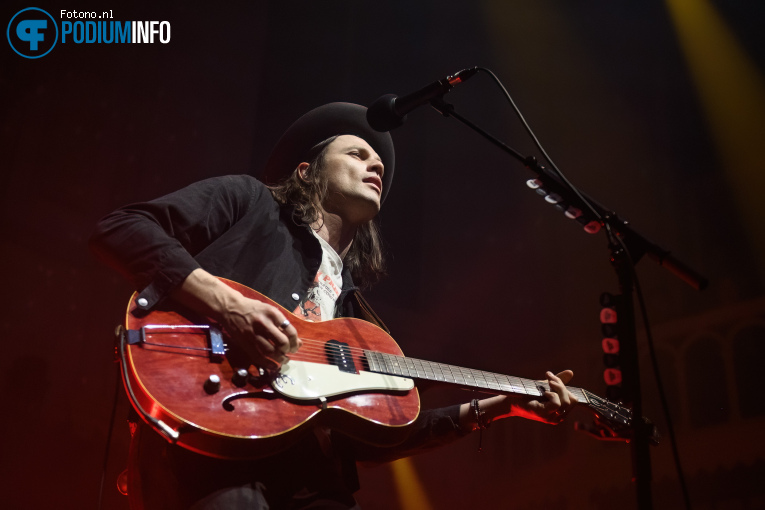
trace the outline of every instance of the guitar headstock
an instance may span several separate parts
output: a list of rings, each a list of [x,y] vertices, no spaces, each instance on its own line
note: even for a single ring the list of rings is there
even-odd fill
[[[593,425],[576,424],[576,429],[586,433],[600,440],[629,442],[633,434],[633,415],[630,409],[600,397],[583,389],[588,401],[585,403],[595,415],[595,419]],[[647,419],[643,417],[636,426],[640,426],[647,435],[650,443],[658,445],[660,438],[657,427]]]
[[[591,393],[589,391],[583,390],[588,400],[588,404],[599,420],[607,424],[612,424],[614,428],[620,429],[623,428],[629,428],[632,424],[632,411],[627,408]]]

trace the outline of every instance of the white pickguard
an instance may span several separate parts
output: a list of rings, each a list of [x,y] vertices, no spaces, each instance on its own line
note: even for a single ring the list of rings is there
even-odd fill
[[[338,366],[291,360],[281,366],[280,373],[272,383],[273,389],[286,396],[303,400],[312,400],[359,391],[407,391],[414,388],[413,379],[363,371],[357,373],[341,372]]]

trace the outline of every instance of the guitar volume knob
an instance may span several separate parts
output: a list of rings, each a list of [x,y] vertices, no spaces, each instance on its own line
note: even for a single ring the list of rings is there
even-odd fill
[[[206,393],[210,394],[214,394],[220,390],[220,377],[215,374],[211,374],[205,382],[203,386]]]
[[[238,387],[242,387],[246,385],[248,381],[249,377],[249,373],[246,369],[240,368],[233,373],[232,380],[233,384]]]

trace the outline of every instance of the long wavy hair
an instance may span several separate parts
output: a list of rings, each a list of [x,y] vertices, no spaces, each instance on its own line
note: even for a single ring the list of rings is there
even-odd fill
[[[334,136],[320,143],[309,152],[309,166],[302,179],[297,169],[276,185],[268,187],[279,204],[294,206],[293,220],[310,225],[322,219],[322,203],[327,195],[327,178],[325,169],[327,147],[338,137]],[[371,287],[386,275],[382,239],[377,221],[373,219],[357,228],[352,244],[343,262],[349,270],[356,285],[363,289]]]

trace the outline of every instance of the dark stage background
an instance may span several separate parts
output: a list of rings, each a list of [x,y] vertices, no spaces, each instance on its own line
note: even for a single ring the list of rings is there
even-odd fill
[[[695,508],[765,508],[761,357],[765,331],[762,141],[765,137],[763,2],[735,1],[397,1],[382,2],[117,2],[33,3],[59,19],[59,10],[113,10],[115,20],[167,20],[173,34],[169,45],[60,44],[38,61],[21,58],[3,41],[0,74],[0,193],[3,282],[2,305],[0,504],[5,509],[96,508],[116,377],[112,336],[129,296],[129,286],[91,258],[85,244],[96,220],[121,205],[162,195],[201,178],[228,173],[257,173],[280,134],[300,114],[323,103],[340,100],[368,104],[382,93],[406,93],[468,66],[488,66],[500,76],[558,165],[586,192],[631,220],[637,229],[710,278],[709,290],[698,293],[647,259],[638,265]],[[589,236],[526,188],[526,169],[457,123],[423,106],[393,135],[397,146],[396,178],[380,219],[391,256],[390,277],[368,296],[408,355],[526,377],[541,377],[545,370],[574,369],[576,385],[604,394],[598,296],[604,291],[618,292],[603,234]],[[496,424],[484,435],[484,452],[476,453],[478,436],[407,461],[361,470],[363,508],[635,508],[628,446],[594,441],[572,430],[578,413],[558,428],[514,419]],[[462,112],[525,154],[538,154],[487,75],[479,75],[446,96]],[[113,482],[126,463],[128,403],[120,396],[104,487],[104,508],[127,508]],[[682,505],[667,438],[653,453],[655,508],[672,510]],[[646,413],[666,430],[641,333]],[[472,393],[434,389],[422,396],[431,405],[468,401]],[[0,10],[4,24],[29,3],[6,0]]]

